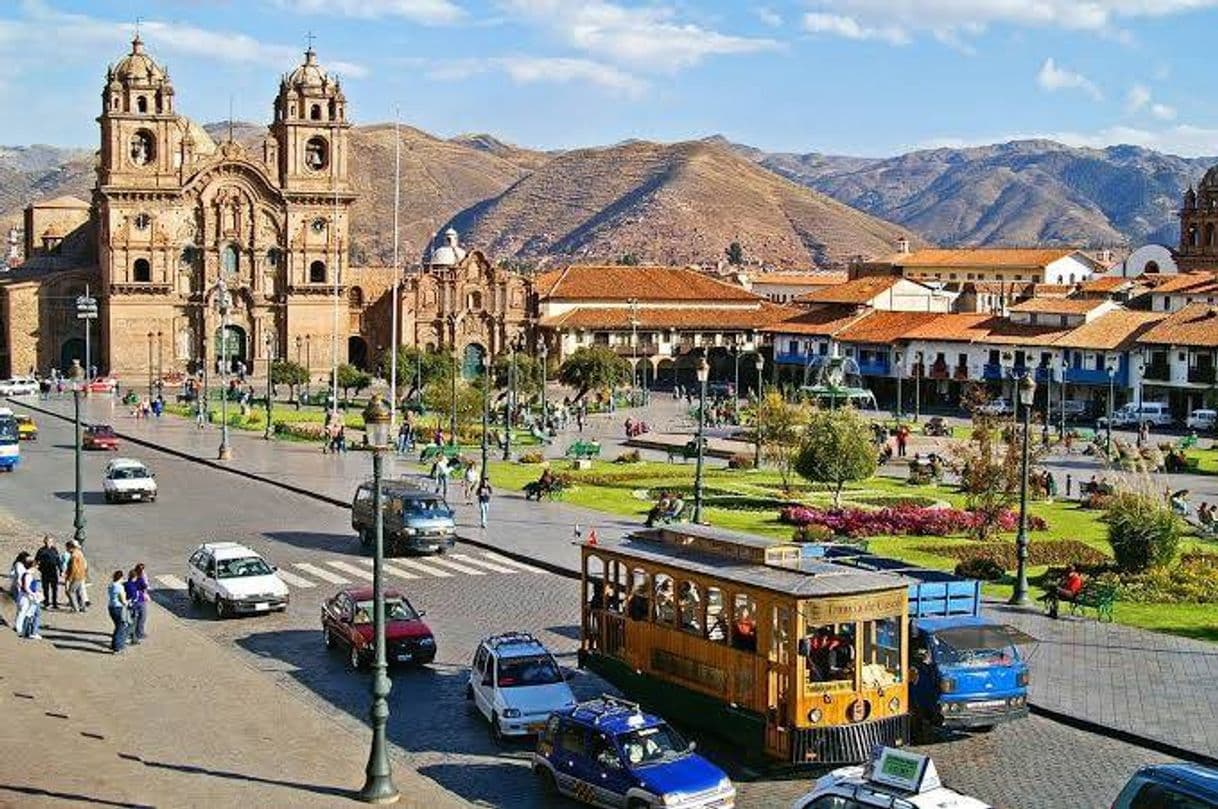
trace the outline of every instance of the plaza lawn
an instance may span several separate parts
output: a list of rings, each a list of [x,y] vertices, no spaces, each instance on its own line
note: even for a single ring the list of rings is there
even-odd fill
[[[694,465],[651,462],[620,464],[597,460],[590,470],[575,470],[567,460],[555,459],[548,462],[555,473],[569,476],[576,484],[563,495],[564,503],[634,518],[641,524],[654,501],[641,493],[670,487],[693,488]],[[1116,604],[1115,621],[1128,625],[1195,638],[1218,641],[1218,628],[1214,628],[1212,605],[1151,604]],[[1107,556],[1111,556],[1101,512],[1080,508],[1075,501],[1031,502],[1030,514],[1044,518],[1049,530],[1029,533],[1031,543],[1051,539],[1069,539],[1081,542]],[[868,538],[868,548],[875,553],[896,557],[928,568],[953,570],[958,560],[918,549],[927,546],[968,545],[974,541],[962,535],[949,537],[880,536]],[[777,521],[778,507],[731,509],[704,505],[703,518],[713,525],[783,540],[790,539],[794,528]],[[739,471],[716,467],[705,470],[704,487],[710,493],[728,492],[781,499],[779,474],[768,470]],[[914,486],[894,478],[879,476],[848,488],[843,496],[848,502],[852,497],[919,496],[963,508],[966,498],[952,487],[934,485]],[[542,465],[492,461],[489,474],[496,489],[518,491],[541,475]],[[802,502],[824,506],[830,502],[828,492],[798,479],[792,482],[802,492],[794,496]],[[986,596],[1003,599],[1011,595],[1013,578],[1009,575],[1005,581],[984,585]],[[1212,544],[1191,537],[1182,543],[1182,550],[1213,549]],[[1027,572],[1032,579],[1040,576],[1047,568],[1035,565]],[[995,535],[994,540],[1014,543],[1014,533]],[[1033,584],[1031,596],[1038,599],[1044,592]]]

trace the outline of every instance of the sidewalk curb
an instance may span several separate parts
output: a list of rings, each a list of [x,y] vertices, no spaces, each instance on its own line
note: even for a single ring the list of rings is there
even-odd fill
[[[1063,713],[1029,702],[1029,711],[1033,714],[1084,732],[1116,739],[1125,743],[1205,766],[1218,767],[1218,758],[1124,730]],[[178,450],[166,447],[116,431],[119,436],[140,446],[279,488],[325,503],[349,510],[351,506],[347,502],[260,475],[231,467]],[[461,541],[478,548],[495,552],[509,558],[541,569],[554,575],[573,580],[580,580],[581,574],[545,560],[538,559],[485,542],[458,535]],[[74,420],[58,413],[22,403],[20,406],[69,422]]]

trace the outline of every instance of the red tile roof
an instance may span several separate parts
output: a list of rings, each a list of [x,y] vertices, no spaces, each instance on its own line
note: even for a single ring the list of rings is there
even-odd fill
[[[894,311],[878,311],[871,313],[847,326],[836,335],[837,340],[860,343],[888,343],[905,338],[909,332],[945,316],[940,313]]]
[[[1128,286],[1132,286],[1133,282],[1131,279],[1118,276],[1100,276],[1083,283],[1081,287],[1082,291],[1093,293],[1106,293],[1116,291]]]
[[[1202,303],[1188,304],[1178,311],[1167,316],[1140,336],[1137,342],[1147,344],[1180,345],[1210,347],[1218,347],[1218,308]]]
[[[818,303],[863,304],[867,303],[879,295],[889,290],[903,278],[893,275],[866,276],[847,281],[843,283],[811,291],[794,299],[800,303]]]
[[[814,272],[763,272],[749,277],[750,281],[755,284],[815,285],[822,286],[840,284],[848,280],[848,275],[844,272],[816,271]]]
[[[717,307],[640,307],[638,311],[638,329],[678,328],[683,329],[756,330],[779,323],[785,319],[799,314],[800,310],[763,301],[755,305],[741,305]],[[575,307],[569,311],[540,319],[540,326],[558,329],[592,329],[625,330],[630,328],[631,311],[624,307]]]
[[[640,302],[655,301],[759,301],[760,297],[735,284],[713,278],[695,270],[671,267],[649,266],[619,266],[573,265],[560,270],[544,273],[537,278],[536,287],[541,299],[566,300],[606,300],[621,301],[636,297]]]
[[[1102,299],[1086,298],[1065,298],[1037,297],[1011,305],[1009,311],[1015,313],[1086,314],[1099,307],[1103,306],[1108,302]]]
[[[795,334],[811,336],[832,336],[864,315],[853,307],[847,306],[826,306],[799,313],[761,330],[768,333],[787,334]]]
[[[953,313],[940,315],[933,320],[912,329],[905,335],[906,339],[915,340],[962,342],[975,342],[984,340],[989,335],[991,322],[999,319],[990,314],[971,313]]]
[[[1136,342],[1139,337],[1166,317],[1165,313],[1118,309],[1101,315],[1090,322],[1080,325],[1058,339],[1055,344],[1065,347],[1098,350],[1115,350],[1127,348]]]
[[[1218,277],[1210,273],[1183,273],[1173,276],[1167,276],[1153,287],[1153,292],[1157,294],[1181,294],[1187,292],[1194,292],[1211,287],[1218,282]]]

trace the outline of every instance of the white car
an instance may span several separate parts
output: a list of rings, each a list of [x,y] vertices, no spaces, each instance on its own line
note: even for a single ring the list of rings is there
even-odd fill
[[[508,633],[487,638],[479,644],[471,668],[465,695],[489,721],[492,734],[496,738],[536,734],[542,730],[552,712],[576,705],[576,701],[562,670],[553,656],[541,643],[527,633]]]
[[[818,779],[812,791],[796,799],[791,805],[791,809],[887,809],[894,807],[909,809],[992,809],[990,805],[944,787],[930,758],[910,751],[882,747],[866,766],[854,766],[838,769]]]
[[[287,610],[289,594],[287,586],[277,574],[276,569],[252,549],[234,542],[203,543],[191,556],[187,568],[187,587],[192,603],[196,605],[212,604],[218,619],[237,614]]]
[[[145,501],[152,502],[156,500],[158,492],[155,476],[141,461],[129,458],[116,458],[108,463],[104,473],[103,484],[104,496],[107,503],[126,501]]]
[[[1191,430],[1206,431],[1214,430],[1218,420],[1218,411],[1211,409],[1198,409],[1191,412],[1186,421],[1186,427]]]
[[[11,378],[4,380],[0,380],[0,395],[14,396],[31,395],[39,393],[39,385],[36,379],[28,378]]]
[[[1013,413],[1014,409],[1010,401],[1005,398],[996,398],[980,406],[978,410],[984,413],[992,415],[1008,415]]]

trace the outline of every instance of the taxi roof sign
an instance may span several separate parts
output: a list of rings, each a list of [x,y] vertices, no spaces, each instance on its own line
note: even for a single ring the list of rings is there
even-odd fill
[[[880,747],[875,750],[866,777],[869,782],[918,794],[942,787],[942,784],[934,764],[930,757],[908,751],[887,747]]]

